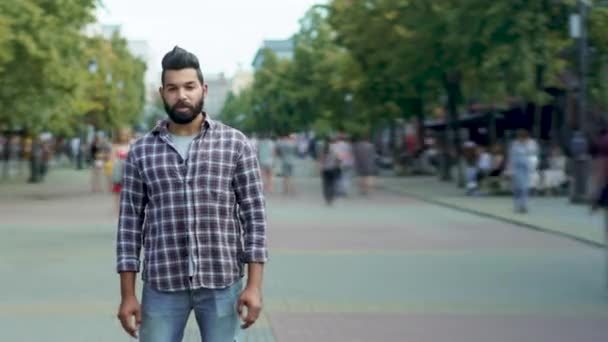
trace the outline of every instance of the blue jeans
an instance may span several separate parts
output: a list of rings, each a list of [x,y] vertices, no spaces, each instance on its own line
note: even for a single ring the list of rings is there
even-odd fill
[[[527,210],[528,206],[529,190],[528,188],[515,188],[514,191],[514,197],[515,209],[518,210]]]
[[[515,209],[518,210],[527,210],[530,187],[530,171],[526,169],[516,169],[513,173],[513,190]]]
[[[144,284],[142,299],[142,324],[139,330],[139,340],[143,342],[180,342],[183,338],[186,325],[191,311],[193,310],[198,324],[202,342],[231,342],[238,341],[238,335],[240,331],[240,322],[237,311],[237,304],[242,288],[242,280],[229,287],[224,289],[201,289],[173,292],[162,292],[154,289]]]

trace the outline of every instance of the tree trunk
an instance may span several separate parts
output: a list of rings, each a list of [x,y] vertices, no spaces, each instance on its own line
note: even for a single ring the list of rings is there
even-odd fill
[[[540,140],[542,133],[542,103],[540,94],[544,93],[544,76],[545,66],[542,64],[537,64],[535,72],[536,72],[535,79],[536,77],[536,86],[538,94],[534,105],[534,114],[533,131],[533,135],[536,140]]]
[[[34,139],[31,149],[29,165],[30,167],[30,177],[28,181],[30,183],[37,183],[41,182],[42,178],[41,172],[42,168],[42,147],[41,143],[39,139]]]
[[[488,144],[490,147],[496,144],[497,138],[496,117],[496,111],[494,106],[493,105],[490,109],[489,115],[488,132]]]

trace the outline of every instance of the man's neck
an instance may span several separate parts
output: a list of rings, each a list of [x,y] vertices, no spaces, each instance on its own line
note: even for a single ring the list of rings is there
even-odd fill
[[[193,121],[187,124],[177,124],[170,120],[168,127],[168,131],[172,134],[179,136],[190,136],[195,135],[199,133],[201,129],[201,125],[205,122],[207,116],[203,113],[196,117]]]

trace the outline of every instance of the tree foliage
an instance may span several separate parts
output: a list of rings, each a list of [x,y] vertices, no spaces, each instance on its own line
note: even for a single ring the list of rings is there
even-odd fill
[[[93,23],[96,0],[2,0],[0,4],[0,99],[0,125],[7,129],[21,128],[30,133],[48,130],[62,134],[70,134],[84,122],[92,123],[99,128],[109,128],[121,123],[133,122],[143,107],[143,74],[146,67],[128,53],[125,41],[116,36],[110,40],[88,37],[83,33],[86,25]],[[99,70],[111,67],[116,82],[105,84],[99,80],[106,76],[92,75],[87,70],[88,63],[93,59],[101,66]]]
[[[364,1],[332,0],[327,6],[314,6],[302,20],[300,30],[294,37],[294,58],[290,61],[277,60],[269,56],[265,65],[257,73],[247,102],[234,97],[229,100],[240,103],[239,111],[256,119],[248,121],[250,130],[284,131],[288,129],[304,129],[312,127],[352,130],[354,126],[369,126],[376,122],[431,112],[431,108],[447,106],[447,99],[453,99],[461,112],[469,102],[508,106],[511,99],[543,105],[550,100],[546,87],[567,89],[564,74],[577,74],[577,42],[568,35],[569,15],[577,10],[576,1],[566,0],[465,0],[368,0]],[[608,9],[593,1],[588,22],[591,51],[590,94],[595,104],[605,104],[608,98],[608,40],[605,33],[608,26]],[[348,103],[344,101],[346,94],[352,94],[355,101]]]

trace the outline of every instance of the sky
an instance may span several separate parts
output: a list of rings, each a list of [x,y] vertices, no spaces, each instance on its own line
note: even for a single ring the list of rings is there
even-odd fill
[[[122,35],[131,40],[147,40],[151,48],[153,65],[148,65],[152,72],[159,71],[162,56],[176,45],[180,46],[194,53],[198,56],[203,72],[207,74],[224,72],[228,76],[233,75],[240,65],[244,69],[251,69],[251,62],[264,39],[286,39],[299,30],[299,20],[313,4],[326,2],[321,0],[132,0],[102,0],[102,7],[97,10],[98,21],[103,24],[120,24]]]

